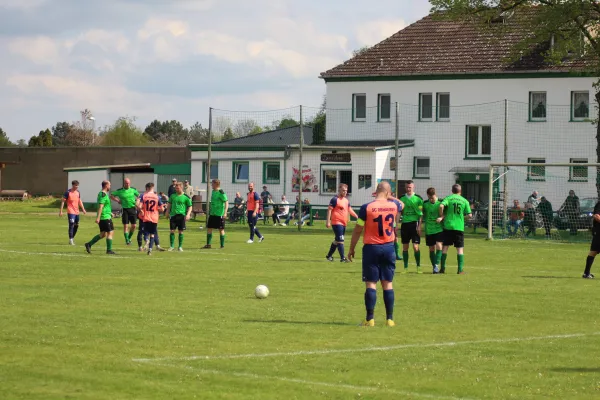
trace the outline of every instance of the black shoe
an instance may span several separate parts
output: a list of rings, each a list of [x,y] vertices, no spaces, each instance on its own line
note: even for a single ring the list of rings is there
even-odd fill
[[[440,268],[439,274],[445,274],[445,268],[441,269]]]
[[[344,258],[340,259],[341,264],[342,263],[344,263],[348,262],[347,258]]]
[[[114,251],[110,250],[106,252],[106,254],[111,255],[116,255],[116,253]]]
[[[226,247],[224,246],[220,246],[220,249],[224,249]]]
[[[91,254],[91,245],[89,243],[85,243],[85,249],[88,254]]]
[[[326,259],[331,262],[335,261],[334,260],[332,256],[326,256]]]
[[[585,274],[585,272],[582,276],[582,278],[587,279],[594,279],[594,275],[590,273],[591,274]]]

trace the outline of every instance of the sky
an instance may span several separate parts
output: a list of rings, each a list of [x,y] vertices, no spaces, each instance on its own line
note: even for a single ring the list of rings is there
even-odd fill
[[[120,116],[132,116],[143,129],[153,119],[166,120],[176,119],[187,127],[198,121],[207,127],[209,107],[228,110],[260,110],[279,109],[300,105],[319,107],[325,92],[325,82],[318,75],[351,57],[352,51],[366,45],[373,45],[426,15],[431,7],[427,0],[381,0],[370,2],[362,0],[269,0],[0,0],[0,124],[11,140],[26,139],[60,121],[77,122],[80,110],[91,109],[98,127],[111,124]]]

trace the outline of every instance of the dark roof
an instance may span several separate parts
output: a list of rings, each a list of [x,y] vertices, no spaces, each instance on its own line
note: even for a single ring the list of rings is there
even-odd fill
[[[395,146],[395,140],[348,140],[344,141],[327,141],[319,145],[321,146],[328,147],[367,147],[374,148],[391,146]],[[414,140],[399,140],[399,146],[409,146],[414,145]]]
[[[215,146],[228,146],[232,145],[239,146],[284,146],[298,144],[300,143],[300,125],[296,126],[269,131],[253,135],[236,138],[214,143]],[[303,126],[304,138],[304,143],[308,145],[312,144],[313,136],[312,126]]]
[[[551,65],[545,62],[542,53],[549,49],[549,41],[545,48],[536,49],[531,55],[514,62],[507,61],[515,45],[531,33],[528,28],[535,19],[536,12],[535,8],[521,10],[496,26],[492,25],[491,29],[484,29],[473,22],[461,21],[451,21],[430,15],[412,24],[353,58],[321,74],[322,78],[366,77],[416,75],[429,75],[526,72],[583,72],[589,69],[588,62],[580,58],[567,61],[559,65]],[[503,29],[499,39],[496,29]]]

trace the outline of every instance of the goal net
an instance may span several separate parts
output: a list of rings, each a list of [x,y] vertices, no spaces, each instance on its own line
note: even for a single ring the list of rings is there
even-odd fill
[[[489,239],[525,240],[551,240],[569,242],[585,242],[590,240],[594,207],[598,200],[597,182],[600,182],[600,164],[588,163],[586,159],[572,159],[570,163],[558,164],[548,164],[542,159],[529,159],[527,164],[490,164],[489,204],[478,204],[475,208],[473,218],[475,223],[487,227]]]

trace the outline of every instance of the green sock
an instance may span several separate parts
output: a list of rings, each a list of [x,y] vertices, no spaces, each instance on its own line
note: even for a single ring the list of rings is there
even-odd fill
[[[178,237],[179,247],[182,248],[183,246],[183,240],[184,236],[181,232]]]
[[[408,268],[408,263],[409,259],[408,253],[409,255],[408,251],[403,251],[402,254],[403,259],[404,263],[404,267],[405,269]]]
[[[174,233],[170,233],[170,247],[173,248],[174,248],[175,239],[175,235]]]
[[[91,247],[92,246],[100,240],[101,240],[101,239],[100,235],[96,235],[89,243]]]
[[[463,272],[464,264],[464,254],[459,254],[461,255],[457,255],[458,265],[458,272]]]
[[[436,260],[435,251],[430,251],[429,254],[430,259],[432,266],[432,267],[436,265]]]
[[[436,250],[435,257],[435,264],[439,266],[441,263],[442,254],[442,250]]]
[[[398,242],[394,242],[394,246],[396,257],[397,259],[401,259],[399,252],[399,249],[400,247]]]
[[[419,266],[420,268],[420,251],[416,251],[414,252],[415,260],[418,268]]]
[[[112,239],[108,239],[106,240],[107,246],[107,251],[112,251],[112,244],[113,240]]]
[[[210,245],[211,245],[212,241],[213,235],[212,233],[208,233],[207,236],[207,244]]]
[[[124,232],[124,237],[127,244],[129,241],[129,232]]]
[[[224,247],[225,241],[225,235],[220,235],[220,243],[221,247]]]
[[[131,242],[131,238],[133,237],[134,233],[133,231],[130,231],[128,235],[128,241]]]
[[[441,259],[441,270],[444,271],[446,266],[446,264],[447,254],[442,254]]]

